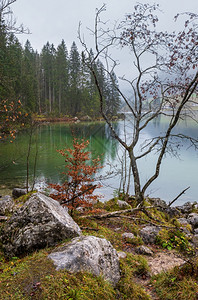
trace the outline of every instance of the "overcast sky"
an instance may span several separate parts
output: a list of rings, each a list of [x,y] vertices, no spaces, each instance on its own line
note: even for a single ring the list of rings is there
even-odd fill
[[[121,19],[127,13],[132,12],[133,8],[137,1],[131,0],[17,0],[12,6],[13,11],[17,19],[18,23],[22,23],[30,29],[32,35],[23,35],[17,36],[23,45],[28,37],[34,49],[40,51],[44,44],[48,41],[56,46],[64,39],[69,50],[72,43],[74,40],[78,45],[77,34],[79,21],[82,22],[84,29],[87,27],[93,27],[96,8],[101,7],[105,2],[107,5],[107,10],[103,18],[113,20]],[[176,13],[181,12],[189,11],[198,13],[198,4],[197,0],[158,0],[157,3],[159,3],[163,13],[161,17],[162,24],[167,27],[172,27],[171,21]],[[152,4],[153,1],[148,0],[143,2]]]
[[[93,28],[96,9],[101,7],[105,2],[107,9],[103,16],[103,20],[109,20],[111,21],[123,19],[126,13],[132,12],[133,8],[137,1],[133,0],[17,0],[12,6],[13,11],[19,25],[22,23],[31,31],[31,35],[17,35],[23,46],[28,38],[29,39],[34,50],[40,51],[47,41],[54,44],[56,48],[64,38],[69,52],[73,40],[75,41],[80,52],[82,49],[80,43],[78,40],[78,25],[81,20],[83,35],[85,32],[85,39],[88,44],[88,48],[94,48],[94,42],[89,32],[85,27]],[[161,30],[174,30],[176,27],[176,23],[172,20],[177,13],[188,12],[193,12],[198,13],[198,0],[158,0],[157,3],[160,4],[160,8],[162,11],[160,15]],[[116,68],[116,75],[119,77],[126,75],[129,80],[133,74],[133,69],[129,67],[134,61],[130,58],[126,48],[119,53],[115,54],[119,56],[113,56],[114,58],[119,60],[120,64],[118,68]],[[146,3],[153,4],[154,2],[150,0],[141,2]]]

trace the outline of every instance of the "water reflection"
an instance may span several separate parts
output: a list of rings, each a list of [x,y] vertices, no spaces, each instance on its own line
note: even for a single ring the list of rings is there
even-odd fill
[[[50,182],[59,182],[62,178],[61,173],[64,169],[64,158],[55,150],[59,149],[70,148],[72,145],[72,141],[73,137],[71,131],[79,139],[88,139],[90,143],[88,149],[91,152],[92,158],[100,157],[102,166],[107,159],[111,161],[115,160],[117,148],[117,143],[112,138],[109,130],[106,124],[104,123],[96,123],[74,124],[72,127],[67,124],[52,124],[40,126],[37,129],[34,133],[32,139],[32,144],[30,160],[30,174],[33,175],[33,168],[36,149],[36,137],[38,137],[38,150],[39,148],[37,164],[37,183],[45,178],[45,181]],[[16,142],[12,145],[8,143],[2,145],[0,153],[0,163],[1,167],[0,180],[0,184],[14,186],[20,184],[24,185],[26,174],[26,160],[29,138],[28,131],[25,131],[17,136]],[[118,133],[119,128],[118,124],[115,124],[115,129]]]
[[[36,151],[36,136],[38,139],[38,157],[36,177],[37,186],[43,187],[44,183],[49,183],[60,182],[62,179],[61,173],[64,169],[64,158],[56,152],[56,149],[70,148],[72,144],[71,129],[77,138],[90,139],[89,150],[92,154],[92,158],[101,157],[101,161],[103,168],[98,172],[97,176],[103,176],[107,173],[111,174],[112,171],[119,172],[121,168],[123,149],[112,136],[109,127],[103,122],[94,122],[90,123],[85,123],[73,124],[72,127],[67,124],[52,124],[39,126],[33,135],[33,141],[30,160],[30,173],[33,174],[34,159]],[[180,160],[172,156],[167,156],[163,161],[160,177],[154,182],[148,192],[151,196],[160,197],[168,201],[172,199],[187,186],[191,186],[191,189],[180,199],[180,203],[189,200],[197,200],[197,194],[198,178],[197,173],[198,163],[196,151],[192,148],[188,148],[189,144],[186,140],[182,140],[180,152]],[[0,164],[1,168],[0,177],[0,185],[4,185],[12,187],[19,185],[22,186],[25,184],[26,172],[26,158],[29,138],[28,132],[24,132],[18,135],[15,144],[1,144],[0,155]],[[139,147],[146,140],[155,136],[163,133],[167,127],[167,122],[165,118],[159,117],[147,127],[141,136]],[[156,155],[153,153],[138,162],[141,174],[142,184],[148,179],[154,170],[154,166],[156,161]],[[105,200],[112,196],[114,190],[119,188],[120,180],[120,173],[116,176],[114,172],[107,180],[103,181],[103,187],[101,191],[105,196]],[[114,128],[118,134],[128,141],[132,138],[132,119],[129,115],[125,121],[120,121],[114,124]],[[175,133],[181,132],[186,135],[191,135],[196,139],[198,134],[197,125],[193,125],[191,121],[187,122],[183,121],[179,125]],[[133,193],[133,185],[131,185],[131,193]]]

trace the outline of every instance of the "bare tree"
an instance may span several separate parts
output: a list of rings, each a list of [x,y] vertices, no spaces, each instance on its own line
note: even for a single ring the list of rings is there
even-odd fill
[[[113,135],[119,142],[127,152],[130,160],[130,167],[132,171],[135,195],[138,202],[144,204],[144,196],[147,189],[159,176],[162,160],[169,150],[174,150],[174,145],[173,138],[182,139],[188,139],[196,148],[198,140],[180,133],[176,135],[174,131],[178,124],[179,120],[187,114],[190,118],[194,119],[193,113],[191,109],[194,102],[194,97],[198,91],[198,73],[197,68],[198,64],[198,37],[196,21],[197,15],[189,13],[184,15],[188,18],[184,23],[184,28],[178,32],[171,33],[158,31],[158,18],[157,13],[159,9],[158,5],[142,4],[137,4],[134,8],[134,12],[126,15],[125,19],[121,22],[117,23],[110,29],[107,23],[101,20],[101,13],[106,10],[105,4],[97,10],[95,20],[95,29],[90,32],[94,35],[95,49],[95,54],[90,55],[89,49],[81,34],[81,30],[79,25],[79,38],[84,48],[84,54],[85,60],[94,77],[100,98],[100,109],[103,117],[109,126]],[[119,78],[130,87],[130,97],[126,96],[124,92],[119,87],[117,89],[127,109],[132,113],[130,134],[127,139],[117,134],[113,128],[110,118],[105,114],[105,102],[101,87],[96,73],[94,67],[95,62],[100,58],[105,63],[105,70],[111,78],[112,73],[119,66],[119,62],[112,56],[116,49],[122,53],[127,47],[134,63],[128,62],[132,69],[133,79],[124,77]],[[150,123],[157,119],[161,115],[166,115],[168,120],[168,124],[164,133],[145,141],[140,151],[138,150],[141,134]],[[144,184],[141,183],[140,172],[138,166],[138,161],[155,150],[157,158],[155,167],[153,172]],[[175,20],[180,17],[176,15]]]
[[[0,25],[3,26],[5,31],[11,33],[30,33],[28,29],[24,27],[24,24],[16,25],[16,20],[13,14],[13,12],[11,8],[11,5],[17,1],[15,0],[0,0]]]

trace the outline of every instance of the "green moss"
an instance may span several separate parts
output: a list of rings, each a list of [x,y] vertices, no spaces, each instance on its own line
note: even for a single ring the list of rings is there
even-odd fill
[[[116,197],[109,200],[110,201],[102,202],[98,202],[96,206],[94,207],[98,208],[103,209],[107,211],[111,211],[124,210],[127,208],[125,207],[121,208],[118,204],[118,202],[116,201],[120,200]],[[130,209],[130,206],[129,207]]]
[[[28,202],[29,198],[33,195],[32,194],[36,193],[36,191],[32,191],[28,193],[19,197],[20,198],[15,199],[15,203],[18,204],[19,203],[24,204],[27,200]]]
[[[42,281],[42,295],[41,299],[80,299],[84,300],[95,299],[97,300],[104,299],[112,300],[116,298],[116,292],[112,286],[101,277],[96,277],[88,273],[83,273],[71,274],[65,271],[59,271],[53,276],[46,276]]]
[[[190,245],[188,240],[183,232],[182,232],[177,229],[165,230],[167,229],[162,229],[159,233],[156,239],[156,243],[160,245],[164,248],[166,248],[169,250],[175,249],[189,255],[192,255],[194,251],[193,252],[193,248]]]
[[[143,257],[144,256],[138,255],[128,254],[125,262],[131,269],[133,273],[133,275],[136,275],[141,276],[146,275],[150,272],[150,268],[149,268],[147,260]]]
[[[75,222],[81,227],[86,227],[96,229],[98,229],[98,225],[96,221],[94,220],[93,220],[86,218],[81,218],[76,215],[74,217]]]
[[[125,242],[135,246],[139,245],[143,245],[143,242],[141,237],[137,236],[133,237],[135,238],[127,238],[129,237],[124,238],[124,240]]]
[[[154,276],[151,281],[152,285],[154,286],[159,297],[159,299],[165,299],[170,300],[174,299],[183,300],[193,300],[197,299],[198,295],[198,286],[197,282],[198,270],[198,263],[197,258],[195,261],[191,261],[191,263],[187,263],[180,267],[176,267],[172,270],[168,272],[164,272],[158,275]]]
[[[134,223],[133,219],[130,220],[130,223],[128,219],[124,219],[124,217],[121,222],[120,221],[123,231],[127,231],[128,233],[128,231],[132,233],[137,236],[139,232],[139,227],[138,225]]]
[[[130,299],[137,300],[135,299],[149,300],[150,298],[148,294],[143,290],[141,286],[134,282],[133,277],[138,274],[139,276],[147,273],[149,269],[146,261],[143,257],[136,255],[128,254],[126,259],[122,259],[120,263],[122,274],[121,279],[118,284],[118,288],[120,292],[120,298],[123,299]]]
[[[115,299],[115,295],[116,293],[112,286],[101,277],[96,277],[90,274],[86,273],[71,274],[66,271],[56,271],[52,263],[52,261],[47,258],[48,253],[44,250],[22,259],[13,258],[8,262],[1,262],[1,269],[3,272],[0,275],[1,288],[0,286],[1,299],[88,299]]]
[[[149,300],[150,298],[141,286],[136,283],[134,278],[138,277],[142,278],[148,275],[150,270],[146,259],[140,255],[127,254],[127,258],[120,261],[121,273],[121,279],[115,288],[107,282],[101,277],[96,277],[88,273],[82,273],[72,274],[66,271],[56,271],[51,261],[47,257],[49,249],[45,249],[23,258],[24,259],[13,258],[8,262],[0,252],[0,291],[2,299],[66,299],[70,300],[79,299],[85,300],[92,299],[109,299],[107,300],[116,299],[141,299]],[[87,218],[81,218],[77,213],[74,220],[82,227],[89,228],[83,230],[83,234],[94,235],[109,240],[117,250],[122,250],[125,242],[135,245],[142,245],[142,240],[138,237],[139,229],[139,225],[150,219],[142,212],[136,212],[134,220],[120,217],[101,220],[91,220]],[[198,262],[193,262],[168,273],[163,273],[152,278],[152,283],[156,290],[160,299],[195,299],[198,292],[197,286],[198,270]],[[171,230],[161,230],[157,238],[158,244],[165,248],[176,249],[185,253],[190,252],[190,245],[185,235],[177,229]],[[166,215],[155,208],[149,209],[149,213],[155,218],[170,226],[174,225],[178,228],[177,220],[171,220],[167,223],[168,219]],[[121,210],[117,204],[117,199],[113,199],[104,203],[99,203],[95,206],[105,211],[110,211]],[[122,232],[131,232],[135,235],[135,239],[122,239]],[[17,201],[24,203],[29,199],[31,192],[27,195],[20,197]],[[140,217],[141,221],[135,219]]]
[[[21,259],[14,257],[9,261],[2,260],[0,263],[0,270],[1,268],[0,279],[1,284],[0,287],[1,299],[42,299],[72,299],[87,300],[94,299],[98,300],[105,299],[103,300],[126,299],[143,299],[147,300],[150,299],[144,290],[133,281],[133,276],[135,273],[141,275],[147,272],[147,266],[145,260],[139,256],[128,255],[126,260],[122,260],[121,265],[121,280],[115,288],[101,277],[97,277],[85,272],[81,272],[73,274],[64,270],[56,271],[52,261],[47,258],[49,249],[40,251]]]
[[[122,242],[121,233],[114,232],[114,231],[108,228],[101,226],[99,226],[99,230],[98,232],[94,232],[94,235],[102,238],[106,238],[109,242],[110,241],[113,246],[116,250],[122,250]]]

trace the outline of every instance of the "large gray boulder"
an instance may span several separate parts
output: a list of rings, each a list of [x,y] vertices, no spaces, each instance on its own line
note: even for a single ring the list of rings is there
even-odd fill
[[[0,215],[5,215],[9,213],[12,213],[13,211],[14,206],[14,202],[11,196],[7,195],[5,197],[4,195],[1,199],[0,197]]]
[[[65,269],[73,273],[81,271],[86,271],[91,273],[97,276],[102,275],[105,279],[109,281],[115,285],[119,281],[120,277],[120,271],[118,255],[116,250],[112,246],[110,242],[103,238],[99,238],[94,236],[81,236],[83,237],[73,239],[70,243],[65,245],[59,249],[49,255],[49,258],[53,260],[57,270],[61,269]]]
[[[63,207],[55,200],[40,193],[37,193],[32,195],[29,199],[21,208],[14,212],[13,216],[6,222],[1,234],[1,240],[6,255],[11,256],[18,255],[48,246],[53,246],[58,242],[67,238],[72,238],[80,235],[81,231],[79,227]]]

